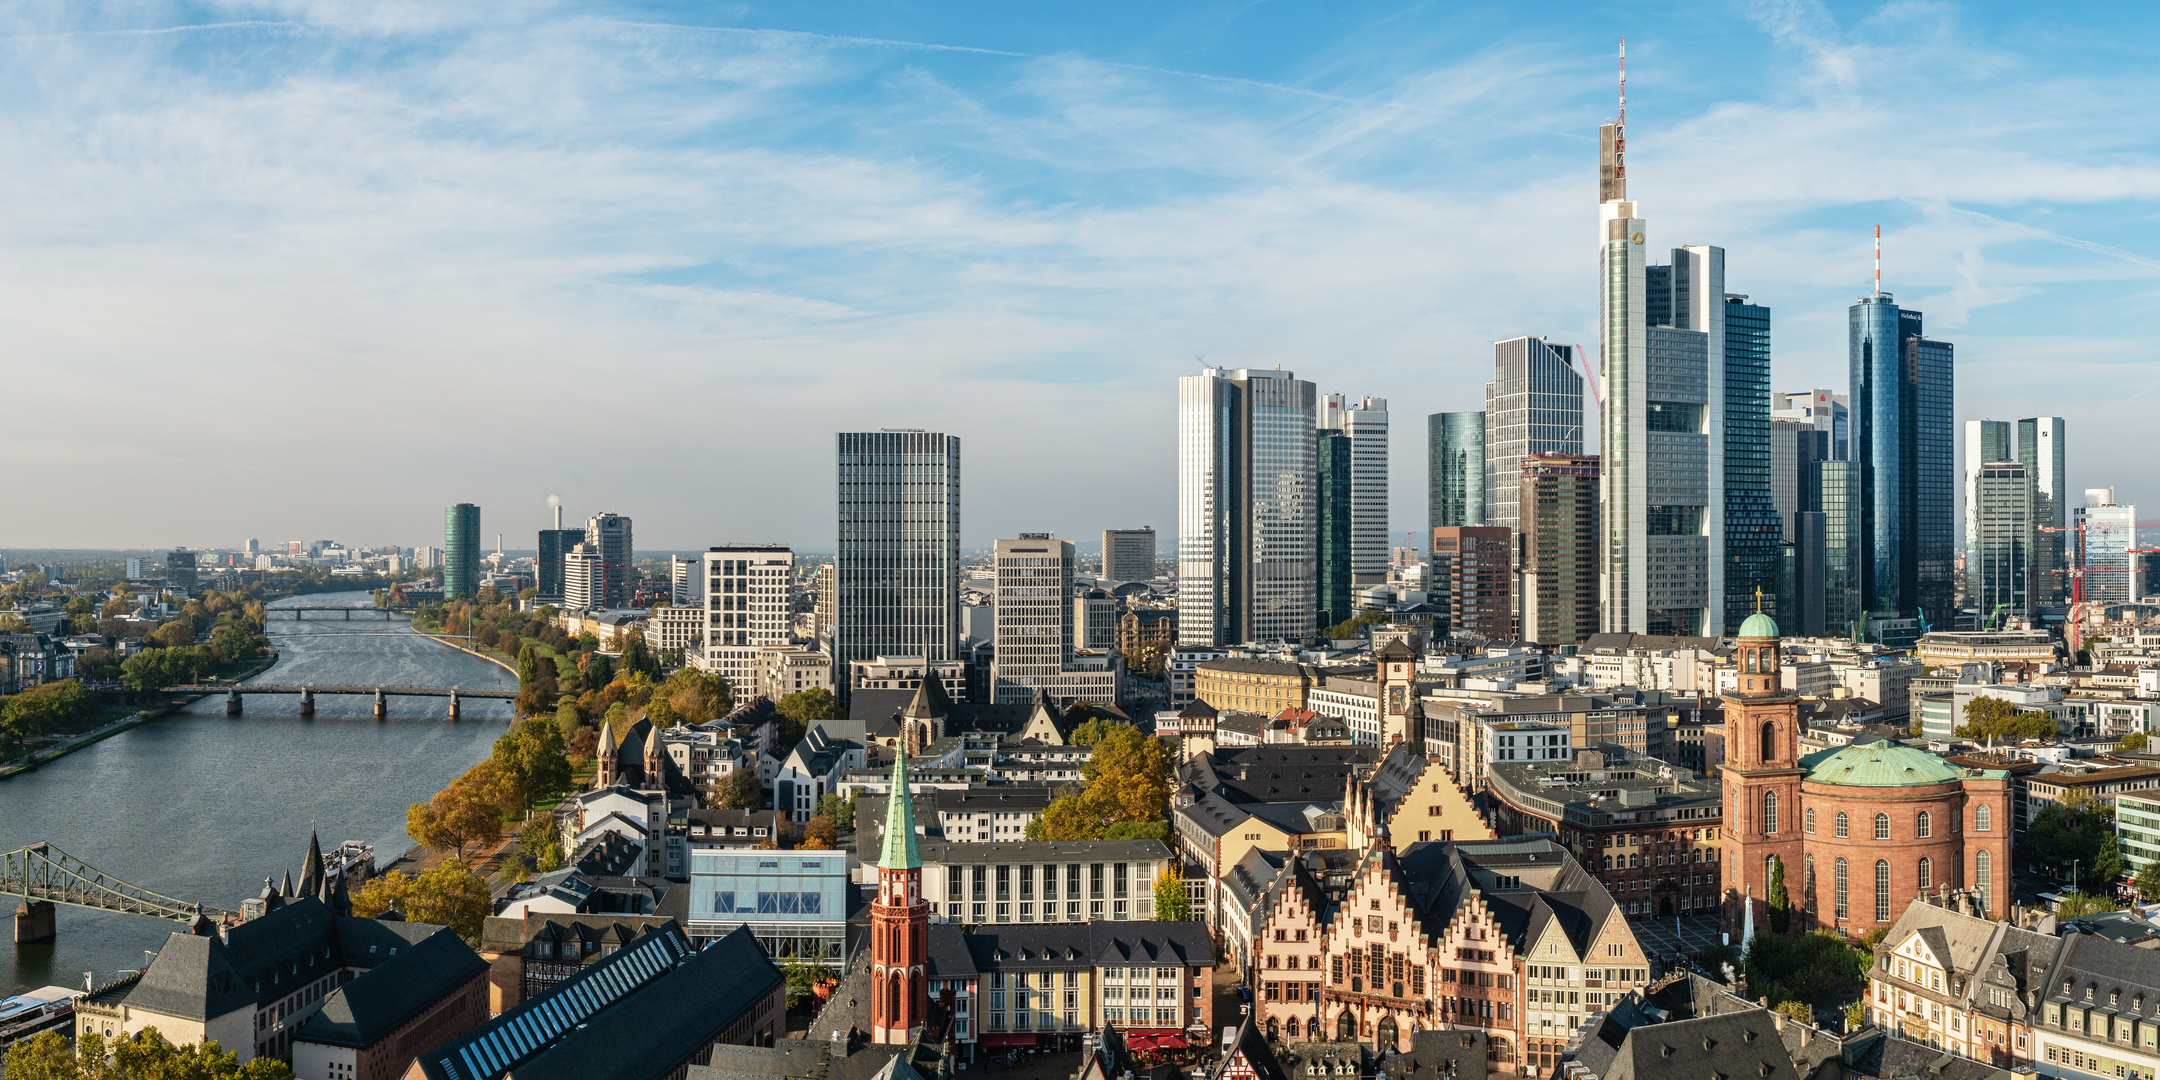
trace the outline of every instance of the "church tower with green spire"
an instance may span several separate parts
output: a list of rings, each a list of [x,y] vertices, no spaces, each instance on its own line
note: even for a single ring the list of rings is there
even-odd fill
[[[927,970],[928,905],[921,893],[921,866],[904,753],[896,753],[878,871],[878,894],[871,907],[871,1042],[882,1044],[905,1044],[911,1041],[911,1030],[927,1021],[929,1005]]]

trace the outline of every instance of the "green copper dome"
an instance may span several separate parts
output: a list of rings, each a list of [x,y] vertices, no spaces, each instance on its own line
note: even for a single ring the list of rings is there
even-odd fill
[[[1741,625],[1738,636],[1744,638],[1777,638],[1780,632],[1774,619],[1765,613],[1758,611],[1749,616]]]
[[[1964,778],[1964,772],[1935,755],[1885,740],[1867,744],[1855,744],[1809,755],[1801,761],[1808,769],[1806,779],[1812,782],[1861,787],[1895,787],[1931,785],[1957,781]]]
[[[907,779],[904,752],[896,752],[891,791],[888,800],[888,814],[883,837],[880,868],[886,870],[913,869],[921,866],[912,810],[912,801]]]

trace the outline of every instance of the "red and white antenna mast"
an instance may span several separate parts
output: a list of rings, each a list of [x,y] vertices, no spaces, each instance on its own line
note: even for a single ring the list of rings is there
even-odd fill
[[[1615,180],[1625,179],[1625,115],[1626,93],[1625,54],[1625,35],[1620,39],[1619,54],[1619,106],[1615,132]]]
[[[1882,292],[1881,287],[1880,244],[1880,228],[1879,224],[1874,227],[1874,294],[1880,296]]]

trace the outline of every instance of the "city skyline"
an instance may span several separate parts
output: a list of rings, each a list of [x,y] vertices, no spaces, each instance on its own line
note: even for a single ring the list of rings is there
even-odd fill
[[[1474,410],[1490,343],[1525,334],[1593,342],[1594,307],[1580,247],[1596,123],[1612,114],[1612,44],[1624,30],[1635,52],[1631,178],[1656,195],[1660,246],[1716,242],[1746,268],[1752,298],[1778,310],[1774,384],[1843,386],[1843,309],[1866,291],[1870,229],[1884,224],[1885,287],[1959,347],[1958,417],[2060,415],[2080,432],[2065,489],[2114,486],[2131,502],[2152,482],[2137,320],[2160,157],[2109,121],[2149,77],[2060,32],[2038,37],[1960,8],[1838,14],[1800,6],[1710,24],[1680,16],[1516,21],[1500,8],[1313,22],[1285,13],[1118,16],[1083,29],[1055,12],[998,19],[750,9],[729,28],[682,28],[696,13],[640,6],[579,18],[440,12],[426,22],[307,23],[270,16],[189,30],[190,8],[18,17],[20,127],[0,137],[29,168],[8,182],[44,225],[6,235],[26,393],[98,399],[108,420],[94,453],[68,453],[67,412],[42,409],[0,439],[12,461],[64,463],[79,482],[16,494],[0,548],[207,546],[274,532],[422,543],[444,504],[489,507],[489,530],[525,537],[547,525],[546,497],[637,517],[655,550],[690,550],[749,535],[829,550],[832,516],[818,498],[829,432],[909,425],[952,431],[979,447],[965,547],[1036,527],[1073,537],[1174,515],[1172,416],[1153,389],[1193,363],[1294,369],[1322,386],[1384,397],[1403,416]],[[666,400],[819,393],[830,422],[804,434],[793,409],[751,413],[715,435],[661,423],[640,437],[636,471],[535,426],[592,364],[617,372],[584,406],[629,415],[656,408],[642,388],[668,385]],[[282,454],[275,424],[203,427],[176,452],[163,440],[174,407],[333,419],[357,384],[387,453],[342,455],[331,486],[320,454]],[[1391,431],[1390,534],[1425,529],[1424,432],[1400,422]],[[546,54],[556,92],[532,103],[498,100],[460,73],[488,63],[516,72]],[[1049,493],[1029,483],[1074,445],[1136,482]],[[1855,168],[1866,133],[1896,125],[1907,152],[1894,167]],[[199,493],[244,473],[260,507],[235,515]],[[761,454],[780,464],[713,482],[699,457]],[[402,119],[436,108],[466,121],[462,136]],[[657,196],[610,227],[590,221],[642,192]],[[361,186],[369,161],[402,171],[385,187]],[[668,491],[695,479],[719,498],[680,501]],[[98,506],[69,493],[84,480],[115,494]],[[1923,45],[1937,62],[1920,74],[1897,57]],[[891,121],[872,130],[845,119],[860,106]],[[836,203],[867,211],[820,220],[809,209]],[[509,224],[473,224],[481,198]],[[2044,107],[2050,141],[2026,137]],[[2106,377],[2120,392],[2077,396]]]

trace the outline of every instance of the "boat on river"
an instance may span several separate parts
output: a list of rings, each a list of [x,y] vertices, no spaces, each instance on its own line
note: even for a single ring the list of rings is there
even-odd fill
[[[322,855],[325,881],[334,886],[340,879],[344,880],[348,889],[354,889],[376,873],[377,867],[373,845],[364,841],[348,840]]]

